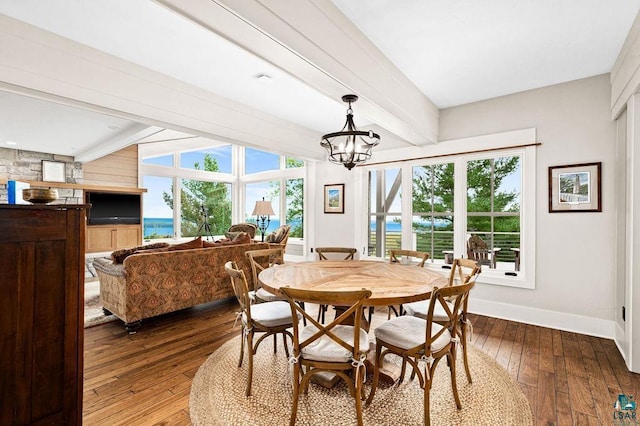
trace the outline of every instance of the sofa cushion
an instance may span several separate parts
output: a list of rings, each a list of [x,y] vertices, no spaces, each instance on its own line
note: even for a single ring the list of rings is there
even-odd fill
[[[218,240],[214,242],[212,241],[202,240],[202,242],[203,248],[216,247],[220,246],[221,245]]]
[[[129,256],[135,253],[147,250],[165,248],[165,249],[169,247],[169,244],[165,242],[161,242],[159,243],[154,243],[146,245],[133,247],[134,248],[114,250],[111,254],[111,258],[114,264],[120,264]]]
[[[170,245],[168,249],[169,251],[180,250],[203,248],[203,243],[201,237],[199,236],[193,240],[183,243]]]

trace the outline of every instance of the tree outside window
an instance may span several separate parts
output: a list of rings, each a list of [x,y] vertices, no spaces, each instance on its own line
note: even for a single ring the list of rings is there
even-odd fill
[[[497,262],[515,262],[515,249],[520,249],[520,226],[521,158],[517,156],[510,156],[471,161],[467,162],[467,230],[468,236],[477,235],[487,244],[489,250],[495,252]]]
[[[454,248],[454,220],[453,216],[454,208],[454,163],[419,166],[413,167],[412,174],[413,185],[412,190],[412,230],[415,235],[416,250],[430,253],[430,259],[444,259],[446,253],[452,253]]]
[[[206,218],[211,232],[211,236],[224,234],[231,224],[231,185],[227,183],[184,179],[180,190],[181,210],[181,216],[180,227],[182,236],[189,236],[206,235],[201,227]],[[205,154],[202,169],[199,162],[194,162],[194,170],[202,170],[212,172],[218,172],[219,168],[216,160],[209,155]],[[173,209],[173,186],[170,192],[163,192],[163,199],[168,206]]]

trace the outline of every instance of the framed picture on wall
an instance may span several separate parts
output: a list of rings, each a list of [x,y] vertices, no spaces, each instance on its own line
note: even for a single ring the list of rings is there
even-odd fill
[[[42,160],[42,171],[43,181],[48,182],[65,182],[65,162],[61,162]]]
[[[324,213],[335,213],[344,214],[344,184],[333,184],[329,185],[324,185]]]
[[[549,167],[549,213],[562,212],[602,212],[601,196],[601,162],[594,163],[588,163],[558,166]]]

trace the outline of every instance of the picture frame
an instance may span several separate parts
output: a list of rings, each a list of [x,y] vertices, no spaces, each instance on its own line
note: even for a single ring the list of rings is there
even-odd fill
[[[557,166],[549,167],[548,173],[549,187],[549,212],[552,213],[564,212],[568,213],[579,212],[602,212],[602,207],[601,162],[596,162],[592,163],[587,163]]]
[[[66,182],[65,175],[65,162],[60,162],[54,161],[42,160],[42,175],[43,181],[48,182]]]
[[[331,214],[344,214],[344,184],[329,184],[324,186],[324,213]]]

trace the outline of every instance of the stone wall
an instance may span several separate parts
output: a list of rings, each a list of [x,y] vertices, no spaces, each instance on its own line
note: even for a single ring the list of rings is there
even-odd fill
[[[56,183],[52,182],[42,182],[42,166],[42,160],[65,162],[65,179],[66,183],[78,184],[83,184],[83,172],[82,163],[74,161],[74,157],[54,154],[4,148],[0,148],[0,176],[5,177],[9,180],[16,180],[36,182],[41,182],[38,186],[53,188],[57,189],[59,197],[55,203],[60,204],[79,204],[84,203],[83,191],[79,189],[65,188],[55,187]],[[0,184],[0,203],[8,203],[7,184]]]

